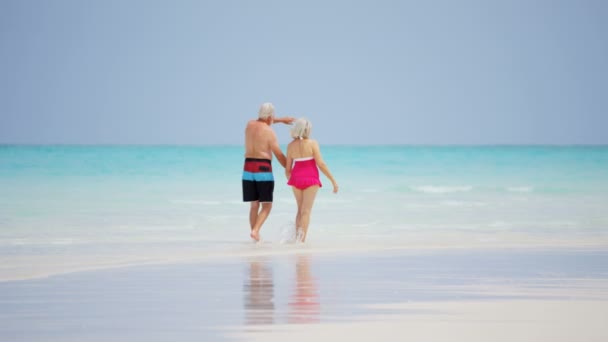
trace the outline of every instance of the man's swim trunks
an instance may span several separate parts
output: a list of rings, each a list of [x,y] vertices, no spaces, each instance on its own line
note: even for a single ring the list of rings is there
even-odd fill
[[[293,160],[293,164],[290,178],[287,184],[295,187],[298,189],[303,190],[311,186],[315,185],[322,186],[319,176],[319,173],[317,165],[313,157],[307,158],[298,158]]]
[[[243,175],[242,179],[243,197],[244,202],[258,201],[263,202],[273,202],[274,180],[272,170],[271,160],[266,159],[246,158],[245,161]]]

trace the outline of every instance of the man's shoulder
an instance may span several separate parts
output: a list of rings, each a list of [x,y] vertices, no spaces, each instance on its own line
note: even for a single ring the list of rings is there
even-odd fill
[[[270,129],[270,126],[263,122],[261,122],[258,120],[249,120],[247,124],[247,127],[255,127],[259,129]]]
[[[246,130],[251,131],[257,131],[265,129],[260,124],[260,122],[256,120],[251,120],[247,122]]]

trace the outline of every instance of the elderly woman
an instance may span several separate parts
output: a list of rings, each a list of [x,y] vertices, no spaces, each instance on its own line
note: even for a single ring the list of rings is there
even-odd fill
[[[312,127],[311,122],[304,118],[301,118],[295,121],[294,126],[291,131],[291,135],[294,140],[287,146],[286,165],[285,171],[288,179],[288,185],[292,186],[298,209],[296,217],[296,240],[299,242],[305,242],[309,225],[311,212],[317,191],[322,185],[319,176],[319,168],[332,183],[334,193],[338,193],[338,185],[332,175],[322,157],[317,141],[310,139],[310,135]]]

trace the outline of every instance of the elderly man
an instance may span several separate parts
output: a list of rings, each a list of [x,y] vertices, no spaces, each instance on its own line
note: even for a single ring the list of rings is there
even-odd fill
[[[286,158],[281,150],[275,133],[271,127],[272,123],[279,123],[291,124],[295,119],[290,117],[278,118],[273,117],[275,113],[274,106],[270,103],[263,103],[260,108],[258,119],[249,121],[245,131],[245,161],[242,181],[243,195],[243,202],[251,202],[249,217],[251,231],[249,236],[256,241],[260,241],[260,229],[267,218],[272,208],[274,181],[272,170],[272,154],[274,154],[281,165],[285,167]]]

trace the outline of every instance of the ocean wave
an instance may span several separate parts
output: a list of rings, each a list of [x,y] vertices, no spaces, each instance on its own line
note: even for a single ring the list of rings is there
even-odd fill
[[[68,238],[56,238],[51,240],[50,239],[50,244],[55,245],[71,245],[76,244],[80,241],[78,239]]]
[[[26,246],[59,245],[72,245],[81,244],[87,242],[83,239],[75,238],[44,238],[16,238],[0,239],[0,246]]]
[[[0,239],[0,245],[22,246],[27,245],[32,243],[26,239]]]
[[[369,188],[365,188],[367,189],[363,189],[359,190],[359,192],[364,193],[381,193],[382,191],[381,189]]]
[[[428,186],[419,186],[411,187],[414,191],[426,193],[432,193],[437,194],[444,193],[463,192],[467,192],[472,191],[473,187],[469,185],[461,186],[434,186],[430,185]]]
[[[514,187],[507,187],[506,190],[510,192],[525,192],[523,193],[531,192],[535,189],[534,188],[530,186],[518,186]]]
[[[476,201],[457,201],[453,200],[451,201],[446,201],[440,202],[441,205],[453,207],[472,207],[487,206],[488,204],[484,202]]]
[[[170,203],[174,204],[178,204],[199,205],[206,205],[213,206],[222,205],[230,203],[231,202],[226,201],[210,200],[203,200],[178,199],[174,200],[170,200]]]

